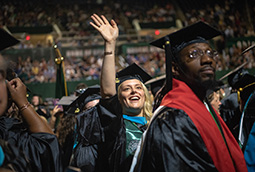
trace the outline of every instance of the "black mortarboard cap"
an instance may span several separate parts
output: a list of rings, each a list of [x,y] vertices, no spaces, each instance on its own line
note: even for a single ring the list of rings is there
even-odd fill
[[[235,87],[238,91],[242,100],[245,101],[247,100],[251,93],[255,91],[255,76],[254,76],[250,74],[246,73],[247,74],[243,74],[235,84]]]
[[[247,61],[242,64],[238,66],[237,67],[226,74],[219,79],[221,81],[225,79],[226,78],[228,78],[228,82],[230,86],[234,85],[230,82],[232,82],[231,80],[238,74],[247,73],[249,72],[245,70],[242,68],[250,62],[248,61]]]
[[[99,99],[101,98],[100,93],[100,87],[99,85],[95,85],[93,86],[87,87],[84,92],[75,99],[67,108],[67,113],[77,114],[78,113],[83,110],[84,106],[89,102],[94,100]]]
[[[143,83],[144,83],[152,78],[149,74],[135,63],[132,64],[122,70],[118,72],[117,71],[116,78],[116,87],[117,89],[119,85],[123,82],[127,80],[133,79],[137,79],[141,81]]]
[[[209,40],[221,34],[222,33],[209,25],[201,21],[198,22],[193,24],[186,27],[175,32],[158,39],[150,43],[150,44],[160,48],[164,48],[166,40],[165,41],[166,36],[170,42],[172,48],[173,48],[187,42],[191,41],[200,37],[206,40]]]
[[[155,96],[157,92],[161,89],[165,82],[165,75],[161,75],[163,76],[159,76],[152,79],[146,82],[145,85],[149,85],[151,93]]]
[[[245,74],[249,74],[250,73],[246,70],[242,68],[241,68],[237,70],[236,71],[231,73],[228,77],[228,84],[234,89],[238,89],[239,86],[237,86],[241,83],[239,81]]]
[[[255,82],[255,76],[252,75],[248,73],[244,73],[235,84],[235,85],[237,89],[241,88],[245,88],[244,87]]]
[[[209,40],[219,35],[221,35],[221,32],[201,21],[198,22],[193,24],[177,31],[168,35],[167,35],[152,42],[150,44],[160,48],[164,48],[165,50],[166,66],[166,91],[168,91],[172,89],[172,60],[175,56],[174,55],[188,45],[195,42],[192,41],[197,40],[206,42],[206,40]]]
[[[1,38],[0,39],[1,39],[0,44],[0,51],[5,49],[6,48],[13,46],[19,43],[20,41],[15,38],[10,34],[6,31],[4,29],[0,28],[0,34]]]
[[[66,111],[70,105],[77,97],[73,95],[69,96],[65,96],[61,97],[61,98],[58,102],[58,103],[56,104],[61,105],[63,106],[63,110]]]

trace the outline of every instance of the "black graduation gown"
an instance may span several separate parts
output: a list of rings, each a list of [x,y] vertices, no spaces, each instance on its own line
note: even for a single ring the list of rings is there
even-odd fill
[[[241,114],[238,101],[237,94],[238,93],[231,93],[231,94],[221,100],[221,104],[222,103],[220,107],[220,115],[232,133],[236,140],[238,140],[239,126],[241,115]]]
[[[202,171],[242,171],[247,172],[247,170],[243,154],[238,144],[224,122],[208,103],[204,104],[185,83],[181,81],[173,79],[173,89],[166,94],[163,99],[159,108],[154,112],[154,116],[150,123],[150,125],[146,132],[142,141],[137,163],[134,161],[132,165],[136,165],[135,171]]]
[[[82,113],[77,116],[77,121],[78,144],[74,151],[73,166],[81,168],[82,171],[90,172],[91,171],[128,171],[130,167],[132,160],[132,156],[126,157],[126,130],[124,120],[122,116],[122,109],[120,104],[116,96],[111,97],[113,98],[107,99],[101,99],[98,105],[89,110]]]
[[[91,172],[95,171],[96,162],[98,158],[98,144],[100,144],[104,139],[103,140],[104,135],[102,130],[102,126],[101,126],[99,117],[98,112],[99,105],[97,105],[88,110],[81,113],[77,115],[77,127],[76,131],[77,135],[77,144],[74,149],[73,151],[73,155],[71,165],[72,166],[80,168],[82,171]]]
[[[15,146],[11,145],[7,142],[1,139],[0,140],[0,146],[1,146],[4,153],[4,161],[2,165],[1,164],[1,168],[14,169],[15,171],[24,172],[29,172],[31,171],[31,167],[29,162],[26,156],[26,155]]]
[[[215,166],[198,131],[191,120],[185,112],[181,110],[170,108],[165,108],[158,117],[153,120],[146,132],[146,137],[143,143],[143,148],[139,155],[139,160],[136,167],[134,171],[144,171],[148,172],[153,171],[161,172],[166,171],[171,172],[169,171],[178,172],[176,171],[190,172],[195,171],[193,172],[202,171],[209,172],[218,171]]]
[[[62,166],[60,157],[60,153],[59,144],[56,136],[51,134],[45,133],[30,133],[27,128],[25,124],[14,118],[8,118],[3,115],[0,119],[0,138],[6,141],[10,144],[15,146],[19,149],[25,154],[29,161],[31,166],[31,171],[42,172],[62,172]]]

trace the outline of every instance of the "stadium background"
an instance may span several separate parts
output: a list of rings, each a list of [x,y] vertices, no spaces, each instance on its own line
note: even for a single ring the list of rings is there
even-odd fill
[[[202,20],[221,30],[224,36],[218,37],[211,43],[220,54],[217,64],[217,79],[244,62],[249,60],[249,64],[244,67],[253,74],[255,65],[254,58],[255,51],[251,50],[243,56],[239,57],[242,51],[251,45],[255,42],[254,23],[255,25],[255,1],[213,0],[117,0],[36,0],[28,0],[24,1],[18,0],[2,0],[0,3],[0,25],[11,33],[22,42],[11,48],[5,50],[1,52],[4,57],[12,61],[12,65],[18,75],[26,84],[33,93],[39,93],[45,98],[50,97],[54,97],[56,77],[56,67],[54,60],[56,56],[53,45],[57,44],[65,60],[65,71],[69,95],[73,92],[76,85],[81,82],[91,85],[99,84],[100,68],[103,56],[103,41],[98,34],[89,24],[91,14],[95,13],[104,15],[109,19],[113,18],[118,24],[120,30],[120,34],[117,46],[117,65],[116,70],[123,68],[129,64],[136,62],[154,77],[164,74],[164,52],[160,49],[149,46],[149,42],[197,21]]]

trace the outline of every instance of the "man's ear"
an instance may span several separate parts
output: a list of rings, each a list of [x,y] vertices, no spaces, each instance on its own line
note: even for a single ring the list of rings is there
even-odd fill
[[[174,62],[172,62],[172,70],[173,76],[178,76],[179,74],[179,69],[178,65]]]

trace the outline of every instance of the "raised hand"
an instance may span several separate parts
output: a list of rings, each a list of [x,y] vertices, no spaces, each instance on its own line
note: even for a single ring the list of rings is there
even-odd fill
[[[97,14],[93,14],[91,17],[94,22],[95,23],[91,22],[90,23],[95,29],[99,31],[105,41],[111,43],[111,42],[115,42],[119,34],[119,30],[117,26],[117,25],[113,19],[112,19],[109,24],[108,20],[102,14],[100,18]]]
[[[23,105],[24,103],[28,102],[26,95],[26,87],[23,83],[19,78],[16,78],[12,80],[8,82],[9,81],[5,81],[7,82],[7,86],[10,93],[12,99],[18,106],[19,107]]]

